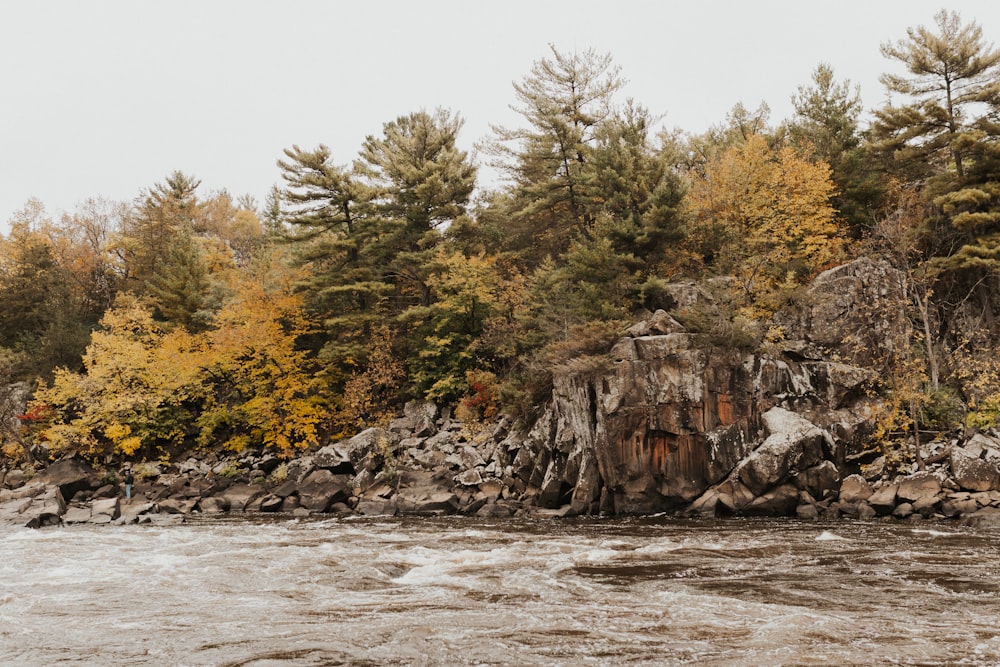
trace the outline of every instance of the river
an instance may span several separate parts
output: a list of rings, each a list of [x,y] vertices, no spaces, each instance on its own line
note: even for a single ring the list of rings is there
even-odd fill
[[[789,520],[679,521],[665,518],[578,520],[369,519],[260,521],[242,518],[159,525],[0,530],[0,665],[25,665],[539,665],[1000,665],[1000,535],[940,524],[802,523]]]

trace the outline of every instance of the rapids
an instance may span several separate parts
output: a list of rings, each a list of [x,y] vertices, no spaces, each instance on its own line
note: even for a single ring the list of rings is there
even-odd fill
[[[0,664],[9,665],[543,665],[1000,665],[1000,535],[940,524],[844,523],[818,524],[779,520],[680,521],[664,518],[583,520],[351,519],[306,521],[241,518],[162,525],[41,529],[0,528]]]

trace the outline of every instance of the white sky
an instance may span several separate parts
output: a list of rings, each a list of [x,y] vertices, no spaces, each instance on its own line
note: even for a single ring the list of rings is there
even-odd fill
[[[624,93],[664,117],[664,125],[698,133],[723,120],[737,101],[750,108],[767,101],[773,123],[791,116],[791,97],[821,61],[831,63],[838,79],[859,84],[866,109],[885,102],[878,74],[895,68],[879,54],[879,44],[905,37],[906,27],[933,24],[933,15],[944,5],[981,24],[988,42],[1000,42],[1000,1],[866,0],[667,1],[643,0],[401,0],[397,1],[123,0],[0,1],[0,228],[31,196],[40,199],[53,218],[93,195],[129,201],[177,168],[202,180],[202,194],[221,189],[262,199],[281,176],[275,164],[284,147],[329,145],[338,164],[353,161],[365,135],[379,134],[383,123],[415,110],[445,107],[464,116],[463,148],[489,136],[489,124],[520,125],[509,106],[515,101],[511,84],[522,79],[552,43],[562,51],[609,51],[629,82]]]

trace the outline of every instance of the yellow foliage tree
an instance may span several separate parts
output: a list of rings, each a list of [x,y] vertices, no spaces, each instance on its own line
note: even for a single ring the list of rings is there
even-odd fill
[[[305,351],[297,349],[295,341],[309,330],[300,297],[291,293],[287,281],[278,289],[268,289],[267,284],[274,276],[247,276],[236,288],[236,293],[216,315],[216,328],[204,334],[206,355],[202,370],[204,381],[212,387],[198,420],[199,443],[206,444],[220,440],[229,448],[239,450],[248,445],[261,445],[279,450],[282,455],[289,456],[295,451],[318,444],[329,410],[322,374],[317,373]]]
[[[693,233],[689,236],[701,245],[698,250],[713,269],[734,276],[750,301],[759,306],[779,285],[798,282],[834,261],[840,248],[835,212],[830,202],[835,190],[827,163],[810,161],[793,147],[772,149],[761,135],[752,135],[745,141],[710,159],[701,171],[693,174],[687,202],[692,215]]]
[[[182,443],[192,416],[191,410],[201,397],[202,389],[199,379],[200,341],[181,329],[165,334],[153,319],[151,311],[141,300],[123,295],[102,319],[100,330],[94,332],[83,359],[86,372],[80,375],[63,368],[57,369],[51,385],[40,388],[34,399],[35,405],[54,407],[55,421],[41,434],[54,451],[79,451],[84,454],[95,455],[112,451],[132,456],[138,452],[144,456]]]
[[[179,327],[166,332],[154,319],[149,304],[126,294],[106,313],[84,356],[84,374],[58,368],[52,383],[36,392],[35,405],[49,409],[54,418],[40,434],[56,452],[75,450],[88,455],[115,453],[138,457],[162,456],[194,439],[200,444],[220,443],[236,451],[250,445],[276,448],[283,456],[318,443],[327,419],[329,402],[323,378],[305,352],[296,348],[296,340],[308,330],[300,296],[291,294],[289,276],[276,279],[274,271],[264,270],[255,275],[248,272],[232,284],[233,294],[217,314],[214,328],[194,335]]]

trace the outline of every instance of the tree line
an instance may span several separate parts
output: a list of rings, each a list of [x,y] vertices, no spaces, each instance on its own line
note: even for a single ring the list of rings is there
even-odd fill
[[[894,400],[884,419],[885,436],[939,420],[990,425],[1000,417],[1000,366],[993,358],[1000,247],[1000,55],[976,23],[942,10],[931,27],[918,26],[881,50],[906,73],[881,76],[890,98],[863,128],[859,90],[823,63],[793,95],[794,117],[774,123],[764,103],[753,110],[737,103],[723,121],[700,135],[666,130],[642,103],[619,99],[625,79],[609,53],[549,51],[513,88],[518,127],[496,127],[478,149],[504,176],[501,186],[477,191],[477,164],[457,143],[463,119],[449,110],[417,111],[390,121],[363,142],[356,156],[333,156],[327,146],[288,147],[278,159],[282,180],[262,203],[222,191],[203,194],[198,179],[178,170],[127,203],[93,199],[55,221],[38,201],[29,201],[0,242],[0,377],[7,393],[26,390],[34,396],[19,430],[4,427],[4,453],[13,457],[27,454],[26,443],[41,442],[58,452],[157,458],[194,445],[267,446],[286,454],[388,417],[403,399],[422,398],[449,405],[465,420],[490,419],[502,411],[525,417],[545,399],[554,372],[593,364],[639,312],[672,306],[667,284],[694,279],[716,294],[712,304],[677,310],[677,319],[717,344],[751,349],[783,335],[769,317],[798,298],[816,273],[864,254],[877,256],[901,269],[909,326],[882,360],[885,394]],[[968,321],[960,336],[952,325],[959,316]]]

